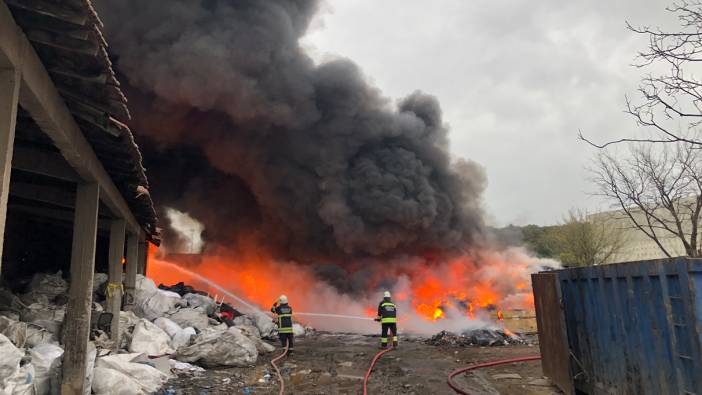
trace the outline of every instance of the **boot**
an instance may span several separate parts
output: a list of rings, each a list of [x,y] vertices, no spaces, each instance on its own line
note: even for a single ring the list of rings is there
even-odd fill
[[[397,341],[393,341],[393,348],[398,348],[398,343]]]

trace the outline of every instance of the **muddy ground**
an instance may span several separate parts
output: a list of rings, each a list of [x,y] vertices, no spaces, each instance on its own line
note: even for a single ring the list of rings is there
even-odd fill
[[[379,360],[369,382],[368,394],[455,394],[446,384],[446,374],[457,368],[480,362],[536,355],[539,351],[536,345],[517,345],[489,347],[434,346],[425,344],[422,338],[403,338],[398,349],[386,354]],[[349,334],[318,333],[312,336],[296,339],[296,353],[279,363],[284,377],[286,394],[362,394],[363,377],[372,358],[377,353],[378,337]],[[280,352],[260,357],[255,367],[246,368],[212,369],[202,373],[180,375],[167,383],[162,394],[279,394],[278,382],[269,361]],[[549,395],[561,393],[543,378],[540,363],[536,361],[506,365],[485,369],[454,379],[462,388],[476,395],[494,394],[515,395]]]

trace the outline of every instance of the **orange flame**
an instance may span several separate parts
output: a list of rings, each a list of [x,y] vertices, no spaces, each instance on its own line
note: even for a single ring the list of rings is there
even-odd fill
[[[324,300],[328,309],[332,302],[339,306],[361,303],[365,307],[361,307],[354,313],[360,316],[375,317],[377,312],[372,308],[383,284],[387,284],[388,279],[395,279],[399,285],[393,290],[396,302],[407,303],[418,315],[431,322],[453,317],[485,318],[494,310],[502,320],[504,309],[533,309],[533,303],[529,275],[529,258],[520,253],[483,252],[476,256],[463,256],[449,261],[428,263],[420,260],[408,263],[381,265],[373,272],[366,298],[340,294],[331,286],[318,279],[308,267],[290,262],[277,262],[263,249],[253,242],[238,242],[236,249],[216,252],[202,257],[197,264],[180,263],[186,267],[230,290],[239,296],[266,309],[282,294],[286,294],[298,311],[319,311],[319,301]],[[172,266],[161,264],[166,262],[153,248],[149,252],[148,276],[158,283],[173,284],[182,281],[212,294],[222,293],[216,289],[211,289],[205,284],[199,284],[179,271],[172,270]]]

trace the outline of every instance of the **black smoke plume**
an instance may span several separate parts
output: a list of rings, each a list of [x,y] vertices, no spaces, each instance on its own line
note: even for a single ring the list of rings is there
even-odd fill
[[[446,127],[437,98],[417,91],[394,104],[367,82],[358,67],[348,59],[337,59],[317,66],[298,45],[318,7],[318,0],[100,0],[96,4],[104,21],[112,56],[124,82],[134,116],[133,125],[142,145],[154,197],[160,205],[186,211],[205,224],[209,243],[231,246],[240,236],[255,234],[280,256],[299,260],[389,256],[453,250],[474,243],[483,230],[480,197],[485,181],[481,168],[471,162],[450,160]]]

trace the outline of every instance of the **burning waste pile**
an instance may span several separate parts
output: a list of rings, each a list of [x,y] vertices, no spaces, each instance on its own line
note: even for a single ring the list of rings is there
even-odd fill
[[[442,331],[426,340],[424,343],[435,346],[501,346],[521,344],[532,344],[527,337],[512,332],[506,329],[476,329],[465,331],[459,334],[447,331]]]
[[[91,331],[87,364],[86,385],[95,394],[146,394],[156,392],[175,374],[191,374],[204,371],[203,367],[235,366],[242,367],[255,365],[259,355],[272,352],[275,348],[263,340],[277,337],[277,330],[270,317],[258,310],[244,316],[226,303],[219,302],[180,283],[169,289],[178,289],[181,293],[158,288],[151,279],[137,274],[134,305],[131,311],[120,311],[120,342],[116,346],[108,335],[111,315],[104,313],[107,274],[97,273],[94,278]],[[24,293],[16,294],[6,288],[0,288],[0,394],[25,395],[44,395],[60,393],[63,350],[61,338],[69,285],[59,272],[55,274],[36,274],[26,286]],[[298,324],[294,327],[296,336],[305,336],[305,329]]]

